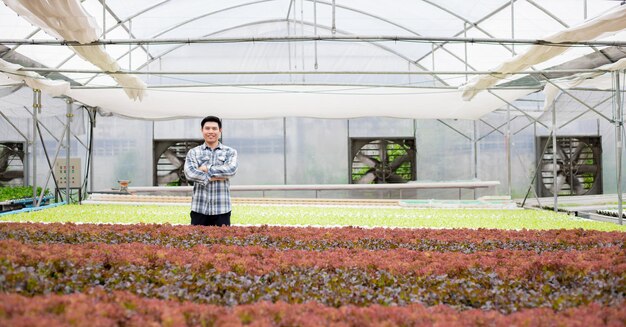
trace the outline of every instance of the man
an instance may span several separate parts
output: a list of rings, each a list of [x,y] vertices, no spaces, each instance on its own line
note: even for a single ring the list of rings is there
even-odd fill
[[[184,171],[188,180],[194,182],[191,210],[191,225],[220,226],[230,226],[231,206],[229,178],[235,175],[238,167],[237,150],[224,145],[219,141],[222,131],[222,121],[216,116],[206,116],[201,123],[201,130],[205,142],[189,151],[185,159]]]

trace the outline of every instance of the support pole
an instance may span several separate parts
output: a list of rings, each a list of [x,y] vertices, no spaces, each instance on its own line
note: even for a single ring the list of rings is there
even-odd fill
[[[317,20],[317,0],[314,0],[314,35],[318,35],[317,30],[317,25],[318,27]],[[317,70],[318,68],[318,52],[317,41],[315,41],[314,46],[314,54],[315,58],[314,69]]]
[[[283,162],[284,180],[284,184],[287,185],[287,140],[286,121],[286,117],[283,117]]]
[[[477,121],[473,119],[473,139],[472,141],[473,145],[473,149],[472,153],[473,157],[473,174],[474,179],[478,179],[478,167],[477,169],[478,161],[478,134]],[[474,189],[474,199],[476,199],[476,189]]]
[[[511,129],[510,106],[507,106],[507,126],[505,135],[506,149],[507,171],[507,180],[508,194],[510,198],[512,195],[512,175],[511,168],[512,170],[511,157]]]
[[[33,203],[36,208],[39,204],[36,202],[37,196],[37,174],[36,151],[36,137],[37,133],[38,117],[37,115],[41,108],[41,91],[37,89],[33,89],[33,122],[32,129],[33,127],[32,142],[32,149],[31,153],[32,163],[32,179]]]
[[[332,16],[331,31],[332,35],[335,35],[336,33],[336,9],[335,0],[332,0]]]
[[[39,195],[39,199],[36,206],[39,206],[42,200],[45,190],[45,188],[47,185],[53,172],[53,169],[51,169],[48,174],[46,178],[46,180],[42,187],[42,189]],[[51,164],[52,167],[56,166],[56,163],[59,155],[60,149],[63,145],[62,141],[60,141],[56,149],[52,165]],[[65,136],[65,134],[67,130],[65,127],[62,134],[60,138],[62,140]]]
[[[615,134],[616,140],[615,144],[616,156],[617,182],[618,210],[618,221],[621,226],[623,223],[623,214],[622,174],[622,152],[623,142],[622,138],[623,120],[623,112],[621,96],[620,71],[615,71],[614,74],[616,94],[615,92],[616,107],[614,120],[615,128]]]
[[[12,126],[15,131],[22,136],[23,139],[27,142],[29,141],[28,137],[23,133],[20,130],[6,115],[1,112],[0,113],[0,117],[4,118],[9,125]]]
[[[70,143],[71,127],[70,127],[72,119],[73,114],[72,113],[72,104],[73,100],[71,98],[67,98],[66,101],[67,106],[66,123],[66,182],[66,203],[69,204],[71,203],[70,190],[70,152],[71,148]]]
[[[558,187],[557,164],[557,134],[556,111],[556,99],[552,104],[552,140],[553,154],[552,152],[553,158],[553,186],[552,191],[554,198],[554,211],[558,213]]]
[[[89,188],[92,193],[94,190],[94,175],[93,152],[93,146],[94,142],[93,139],[94,135],[93,130],[96,126],[96,109],[92,108],[88,110],[90,118],[90,129],[89,152],[89,156],[88,171],[90,180],[89,181]]]

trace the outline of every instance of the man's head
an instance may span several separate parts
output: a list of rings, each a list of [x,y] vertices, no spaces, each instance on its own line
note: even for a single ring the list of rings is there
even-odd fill
[[[203,128],[206,122],[214,122],[218,124],[219,129],[223,128],[222,127],[222,124],[221,119],[215,116],[206,116],[201,122],[201,128]]]
[[[214,116],[207,116],[202,120],[201,124],[203,137],[207,145],[212,146],[218,143],[221,136],[222,126],[221,121],[218,117]]]

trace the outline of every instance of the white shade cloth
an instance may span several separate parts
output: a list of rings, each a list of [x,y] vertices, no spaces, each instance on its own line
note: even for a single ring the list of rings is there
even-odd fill
[[[292,117],[339,118],[350,118],[374,116],[402,118],[429,119],[477,119],[490,112],[507,104],[491,93],[481,93],[471,102],[462,101],[460,90],[401,88],[364,88],[357,90],[346,90],[346,87],[330,86],[295,86],[263,87],[264,88],[223,86],[186,88],[148,89],[142,102],[129,102],[120,89],[72,89],[67,94],[74,99],[90,106],[98,107],[100,111],[141,119],[168,119],[190,117],[203,117],[210,114],[231,119]],[[503,99],[511,102],[536,90],[525,89],[493,90]]]
[[[1,59],[0,60],[0,71],[7,73],[0,73],[0,85],[10,84],[14,81],[23,81],[30,87],[34,89],[39,89],[53,96],[59,96],[64,94],[69,90],[70,84],[65,81],[53,80],[47,79],[34,72],[26,71],[21,71],[22,66],[20,65],[9,63]]]
[[[5,4],[32,24],[37,26],[58,39],[69,41],[77,41],[82,44],[87,44],[97,40],[101,33],[94,17],[87,13],[77,0],[34,1],[26,0],[3,0]],[[90,62],[105,72],[113,72],[120,71],[120,66],[105,50],[103,46],[72,46],[71,48],[82,58]],[[112,74],[113,78],[124,88],[128,97],[134,100],[141,100],[147,85],[135,75],[127,75],[123,76]]]
[[[492,70],[499,74],[477,76],[473,78],[467,83],[459,88],[463,91],[463,100],[471,100],[477,93],[494,85],[508,74],[514,72],[523,71],[532,66],[552,58],[568,50],[568,46],[553,46],[533,45],[526,51],[504,62]],[[620,6],[609,12],[596,18],[582,24],[551,35],[543,39],[550,42],[565,42],[586,41],[593,40],[606,35],[618,32],[626,28],[626,6]]]

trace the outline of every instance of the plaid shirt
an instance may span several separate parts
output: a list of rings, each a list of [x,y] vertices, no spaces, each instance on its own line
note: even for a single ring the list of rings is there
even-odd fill
[[[223,214],[231,211],[230,188],[230,184],[229,179],[214,181],[210,181],[210,177],[230,177],[234,176],[238,167],[237,154],[236,150],[220,143],[214,150],[204,144],[191,149],[187,154],[184,167],[184,171],[188,180],[194,182],[191,210],[206,215],[214,215]],[[201,166],[207,166],[208,174],[198,169]]]

